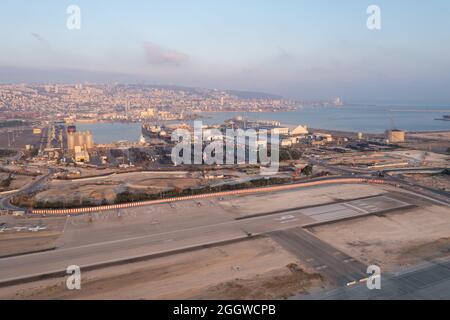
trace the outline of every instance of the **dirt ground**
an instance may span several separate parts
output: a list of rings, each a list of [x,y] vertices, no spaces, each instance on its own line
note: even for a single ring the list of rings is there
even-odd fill
[[[289,297],[296,294],[311,292],[327,285],[321,276],[307,269],[294,257],[269,238],[261,238],[228,245],[160,258],[144,262],[105,269],[82,274],[82,289],[78,291],[67,291],[64,279],[47,280],[36,283],[0,289],[0,299],[273,299]]]
[[[118,193],[130,190],[138,192],[153,193],[159,193],[166,190],[171,190],[175,188],[186,188],[201,185],[201,180],[186,174],[172,174],[168,175],[155,173],[131,173],[127,174],[123,174],[106,177],[68,181],[52,181],[48,189],[39,193],[35,197],[36,201],[52,202],[59,201],[63,195],[66,202],[71,202],[83,200],[100,204],[105,200],[112,203],[115,200]]]
[[[408,181],[414,183],[428,187],[442,190],[446,191],[450,191],[450,175],[446,174],[432,175],[421,175],[418,174],[414,175],[404,175]]]
[[[435,140],[450,141],[450,131],[446,132],[438,132],[420,133],[408,134],[408,137],[415,138],[424,139]]]
[[[450,155],[434,153],[434,152],[415,150],[408,150],[406,151],[398,151],[390,152],[389,154],[400,156],[407,160],[412,161],[410,162],[415,162],[419,165],[423,166],[438,167],[443,167],[447,166],[450,162]]]
[[[19,189],[30,183],[36,179],[35,177],[26,176],[14,175],[13,174],[13,179],[9,188],[9,190],[14,190]]]
[[[32,182],[35,178],[30,176],[13,175],[12,178],[13,179],[10,184],[9,186],[4,188],[0,187],[0,192],[15,190],[19,189],[28,184]],[[10,175],[6,173],[0,173],[0,181],[7,179]]]
[[[384,271],[388,272],[411,266],[425,261],[450,255],[450,208],[441,206],[427,206],[396,213],[391,213],[386,215],[374,216],[311,228],[311,231],[322,240],[334,245],[335,247],[369,265],[379,265]]]

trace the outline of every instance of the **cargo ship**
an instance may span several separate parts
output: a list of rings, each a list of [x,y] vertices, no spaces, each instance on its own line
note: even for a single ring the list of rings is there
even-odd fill
[[[142,134],[146,137],[152,139],[159,139],[163,138],[167,136],[167,132],[164,129],[164,128],[158,125],[154,125],[147,123],[143,123],[142,126]]]

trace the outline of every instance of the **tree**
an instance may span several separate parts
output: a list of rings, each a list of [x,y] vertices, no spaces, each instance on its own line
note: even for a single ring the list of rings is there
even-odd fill
[[[302,169],[302,174],[307,176],[311,176],[313,173],[313,166],[311,165],[307,165],[306,167]]]

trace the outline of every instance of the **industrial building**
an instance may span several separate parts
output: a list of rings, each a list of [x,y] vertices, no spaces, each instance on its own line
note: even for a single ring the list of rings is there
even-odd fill
[[[74,152],[76,147],[80,147],[83,151],[88,151],[94,148],[94,142],[92,133],[89,131],[85,131],[83,132],[68,132],[67,135],[67,145],[68,149],[70,152]]]
[[[90,161],[90,157],[88,152],[87,151],[82,149],[80,146],[76,146],[74,152],[75,150],[75,157],[74,155],[75,162],[80,163],[86,163]]]
[[[298,126],[292,130],[291,129],[290,135],[293,136],[299,136],[308,135],[309,133],[308,127],[305,125],[300,125]]]
[[[405,141],[406,136],[406,132],[401,130],[389,130],[391,131],[387,131],[387,139],[389,142],[390,143],[404,143]]]

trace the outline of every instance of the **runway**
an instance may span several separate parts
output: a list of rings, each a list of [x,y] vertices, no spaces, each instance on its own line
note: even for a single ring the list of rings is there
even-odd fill
[[[297,228],[285,231],[279,231],[271,233],[271,237],[280,244],[287,250],[297,256],[300,260],[305,262],[319,273],[325,275],[327,279],[337,286],[346,286],[347,284],[367,278],[366,272],[367,266],[320,240],[307,231],[301,228]]]
[[[334,222],[335,221],[378,213],[409,207],[411,204],[386,196],[380,196],[359,200],[357,200],[339,204],[335,204],[313,208],[301,210],[302,214],[310,217],[318,223]]]
[[[289,211],[273,215],[256,217],[244,220],[238,220],[218,221],[213,223],[202,220],[203,225],[195,225],[193,220],[186,218],[185,226],[178,220],[171,225],[158,226],[158,232],[147,232],[144,227],[136,237],[131,235],[131,230],[125,225],[121,228],[125,231],[119,235],[109,235],[110,230],[106,228],[101,230],[103,234],[94,234],[90,243],[88,237],[91,232],[88,227],[83,233],[79,230],[73,233],[74,238],[70,246],[51,251],[20,256],[0,259],[0,284],[16,279],[23,279],[34,276],[64,271],[69,265],[76,265],[82,268],[88,266],[103,265],[108,262],[133,259],[139,257],[175,252],[183,249],[196,248],[207,245],[209,246],[227,241],[243,240],[253,236],[269,234],[276,231],[307,227],[319,223],[340,220],[410,206],[408,204],[386,196],[379,196],[371,198],[332,205],[324,205],[302,210]],[[342,272],[332,276],[341,284],[350,279],[345,278],[344,266],[348,267],[354,264],[346,257],[331,259],[326,256],[336,254],[335,250],[313,241],[304,234],[298,232],[287,238],[298,240],[305,247],[313,248],[317,247],[320,257],[319,261],[323,261],[324,265],[336,266]],[[354,272],[359,275],[361,266],[356,266]],[[78,239],[83,245],[77,246]]]

